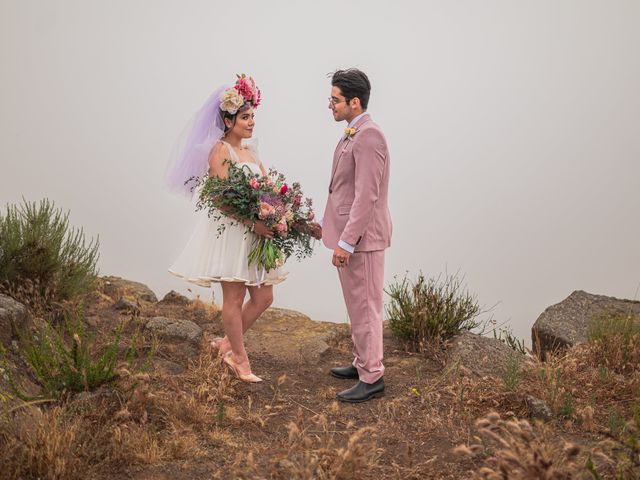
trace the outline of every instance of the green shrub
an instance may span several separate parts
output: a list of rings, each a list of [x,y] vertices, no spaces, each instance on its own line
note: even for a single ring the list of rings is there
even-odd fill
[[[42,398],[60,398],[69,393],[92,390],[116,377],[116,367],[119,360],[119,353],[123,324],[115,330],[113,337],[98,353],[93,335],[87,331],[80,314],[65,313],[63,322],[56,326],[47,322],[37,335],[21,335],[20,349],[35,378],[43,389]],[[137,354],[136,337],[122,359],[131,361]],[[24,400],[31,400],[14,382],[10,379],[15,395]]]
[[[90,289],[97,275],[96,265],[98,258],[99,241],[91,239],[87,244],[82,229],[69,228],[68,214],[58,209],[49,200],[45,199],[39,203],[23,201],[21,206],[8,205],[5,214],[0,216],[0,285],[5,291],[16,294],[22,301],[26,296],[43,302],[67,300]]]
[[[426,279],[421,272],[415,282],[408,280],[406,274],[402,281],[395,281],[384,291],[391,297],[385,308],[391,330],[399,338],[412,344],[415,348],[420,349],[431,341],[441,341],[463,330],[470,330],[480,325],[475,319],[480,312],[480,307],[473,296],[466,291],[457,275],[446,275],[442,277]]]

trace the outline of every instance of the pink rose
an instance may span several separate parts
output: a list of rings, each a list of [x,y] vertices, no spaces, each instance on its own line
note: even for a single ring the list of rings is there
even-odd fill
[[[261,219],[265,219],[275,211],[273,207],[274,206],[272,206],[265,202],[260,202],[260,211],[259,216]]]
[[[285,184],[281,187],[280,192],[280,194],[283,195],[288,191],[288,187],[287,184]]]
[[[250,187],[253,189],[259,189],[259,184],[256,178],[252,178],[249,183]]]

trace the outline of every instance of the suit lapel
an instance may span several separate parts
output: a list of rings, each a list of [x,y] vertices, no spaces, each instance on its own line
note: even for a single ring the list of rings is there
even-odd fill
[[[356,132],[353,137],[349,139],[344,135],[338,144],[334,153],[334,157],[332,169],[331,179],[329,187],[330,191],[331,189],[336,170],[340,160],[349,142],[355,141],[355,137],[359,129],[366,121],[370,120],[370,114],[364,114],[353,127]]]

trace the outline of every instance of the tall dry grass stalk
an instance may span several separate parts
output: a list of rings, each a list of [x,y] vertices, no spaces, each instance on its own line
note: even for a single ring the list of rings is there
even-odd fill
[[[578,473],[586,473],[584,467],[578,463],[579,446],[572,444],[560,444],[553,437],[549,428],[543,425],[534,428],[525,420],[512,419],[505,420],[495,411],[476,422],[480,441],[469,446],[465,445],[455,448],[456,453],[470,456],[479,455],[484,456],[483,465],[473,474],[473,478],[492,480],[517,479],[524,480],[569,480],[577,477]]]
[[[50,480],[71,480],[84,478],[82,461],[79,457],[82,447],[77,444],[82,426],[78,418],[67,415],[63,407],[56,407],[44,412],[34,406],[17,410],[13,415],[6,412],[0,413],[0,469],[4,478],[38,478]]]
[[[626,313],[615,312],[600,315],[591,319],[588,326],[588,335],[589,341],[593,347],[592,352],[594,356],[594,361],[617,373],[628,374],[636,372],[640,369],[640,317]]]
[[[371,427],[355,429],[350,425],[345,428],[320,413],[305,421],[302,412],[298,412],[296,421],[292,421],[287,425],[288,437],[283,453],[271,456],[269,478],[295,480],[317,479],[322,480],[347,480],[364,477],[376,467],[381,451],[377,446],[377,442],[375,429]],[[236,465],[235,475],[245,475],[238,478],[264,478],[251,476],[262,474],[254,463],[243,462]]]

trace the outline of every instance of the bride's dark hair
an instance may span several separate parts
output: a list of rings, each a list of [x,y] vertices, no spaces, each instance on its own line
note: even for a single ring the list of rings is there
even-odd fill
[[[225,134],[235,126],[237,115],[247,110],[253,106],[251,102],[245,102],[245,104],[241,106],[235,114],[231,114],[228,112],[221,110],[220,111],[223,120],[224,128],[224,132]],[[232,123],[231,127],[228,127],[225,121],[227,119],[231,119]]]

